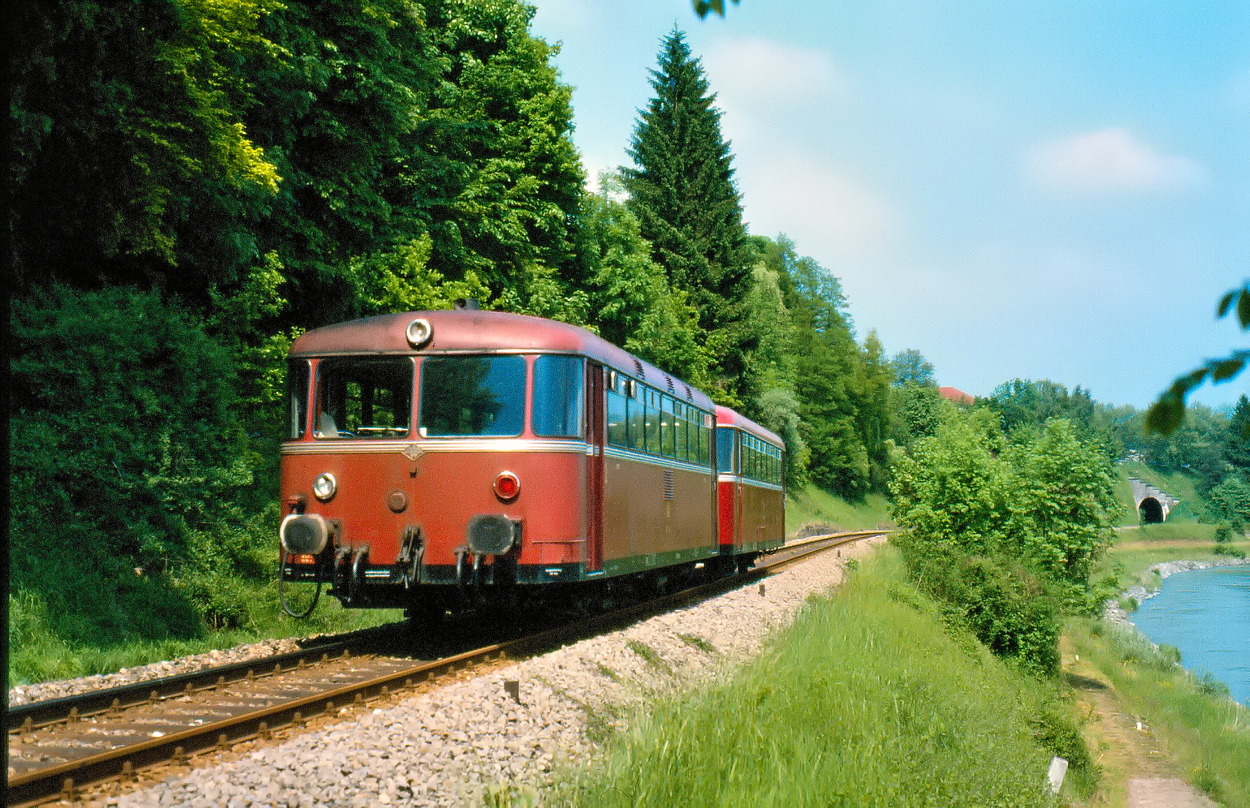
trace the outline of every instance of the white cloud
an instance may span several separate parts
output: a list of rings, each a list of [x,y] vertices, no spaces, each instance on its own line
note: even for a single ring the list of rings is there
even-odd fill
[[[721,98],[753,107],[773,107],[779,104],[817,103],[845,95],[848,83],[840,74],[829,55],[822,51],[797,47],[758,37],[735,37],[716,40],[701,58],[713,88]]]
[[[1114,128],[1072,136],[1044,143],[1031,150],[1026,159],[1026,167],[1031,179],[1047,190],[1087,193],[1125,193],[1179,189],[1191,186],[1201,181],[1204,173],[1201,165],[1192,159],[1164,154],[1125,129]]]
[[[796,240],[801,253],[814,254],[828,248],[840,254],[876,252],[895,228],[895,215],[887,201],[875,191],[844,175],[823,160],[790,152],[774,155],[742,169],[741,183],[752,232],[768,235],[784,232]]]

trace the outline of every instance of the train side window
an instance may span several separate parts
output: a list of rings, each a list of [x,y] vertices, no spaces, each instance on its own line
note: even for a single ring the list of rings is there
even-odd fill
[[[642,399],[630,396],[627,400],[628,415],[627,419],[628,447],[640,451],[645,451],[645,408]]]
[[[609,444],[621,447],[628,447],[628,409],[625,397],[618,392],[608,391],[607,396],[607,437]]]
[[[287,384],[287,421],[288,427],[287,440],[296,440],[304,436],[308,402],[309,366],[307,360],[294,360],[288,363]]]
[[[421,424],[425,435],[444,437],[469,436],[516,436],[521,434],[524,424],[525,382],[526,372],[525,359],[520,356],[442,356],[425,358],[422,365],[421,404]]]
[[[660,454],[660,437],[659,420],[660,416],[659,403],[659,394],[649,388],[644,388],[643,394],[644,404],[644,419],[643,426],[645,451],[654,454]]]
[[[675,446],[677,459],[687,461],[691,460],[691,454],[689,444],[690,431],[689,429],[688,410],[685,404],[678,402],[675,408]]]
[[[676,419],[674,411],[674,400],[668,396],[662,396],[661,403],[661,454],[670,458],[676,458]]]
[[[737,473],[734,461],[735,455],[734,449],[735,431],[731,428],[722,427],[716,429],[717,447],[717,471],[723,473]]]
[[[576,356],[542,355],[535,360],[532,424],[535,435],[545,437],[581,437],[583,433],[582,420],[583,398],[582,389],[584,372],[582,359]]]

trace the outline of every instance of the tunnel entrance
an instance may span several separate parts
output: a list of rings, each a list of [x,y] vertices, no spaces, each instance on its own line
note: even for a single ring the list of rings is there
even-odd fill
[[[1158,499],[1151,497],[1146,497],[1140,502],[1139,507],[1141,522],[1147,524],[1160,523],[1164,521],[1164,514],[1162,506]]]

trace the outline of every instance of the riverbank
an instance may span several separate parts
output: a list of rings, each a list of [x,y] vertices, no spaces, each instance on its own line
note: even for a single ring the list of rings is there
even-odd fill
[[[1250,558],[1220,557],[1215,559],[1201,560],[1175,560],[1152,564],[1145,570],[1145,575],[1157,580],[1140,581],[1123,590],[1117,598],[1107,600],[1104,604],[1103,617],[1114,623],[1131,626],[1129,606],[1135,607],[1159,594],[1162,581],[1174,574],[1181,572],[1211,569],[1219,567],[1240,566],[1250,566]],[[1132,549],[1157,549],[1148,544]],[[1177,547],[1179,542],[1169,542],[1169,549]]]
[[[1064,641],[1064,670],[1081,711],[1086,717],[1084,731],[1103,773],[1098,805],[1138,807],[1211,805],[1207,797],[1229,806],[1250,805],[1250,713],[1206,680],[1193,676],[1179,665],[1175,650],[1156,646],[1130,622],[1128,610],[1158,594],[1163,580],[1177,572],[1248,564],[1244,559],[1215,555],[1212,541],[1168,537],[1158,541],[1119,541],[1101,565],[1101,574],[1115,576],[1121,583],[1121,596],[1106,601],[1103,619],[1070,620]],[[1238,549],[1250,549],[1244,541]]]

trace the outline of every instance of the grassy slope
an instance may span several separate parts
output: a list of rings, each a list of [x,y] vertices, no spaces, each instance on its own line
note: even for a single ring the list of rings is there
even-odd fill
[[[1180,473],[1164,473],[1156,471],[1143,463],[1129,462],[1118,466],[1123,481],[1121,501],[1126,501],[1130,517],[1122,524],[1137,524],[1137,515],[1133,510],[1133,503],[1128,492],[1127,476],[1133,476],[1153,485],[1181,501],[1168,517],[1168,522],[1178,522],[1193,521],[1205,516],[1206,511],[1202,500],[1195,488],[1193,479],[1188,475]]]
[[[256,610],[253,621],[244,628],[207,632],[201,637],[179,640],[134,640],[111,644],[91,645],[70,643],[49,629],[49,623],[36,602],[9,595],[7,672],[10,686],[114,672],[121,669],[272,638],[299,637],[319,633],[346,631],[401,619],[402,612],[395,610],[345,610],[334,599],[324,597],[313,616],[305,621],[296,621],[276,611]],[[264,599],[266,586],[252,585],[254,598]]]
[[[793,537],[806,527],[819,527],[835,530],[858,530],[893,526],[890,516],[886,498],[879,494],[868,495],[861,503],[850,503],[812,485],[790,492],[786,504],[786,519],[787,533]]]
[[[850,582],[830,597],[815,599],[765,653],[722,682],[648,707],[622,735],[610,741],[608,765],[569,776],[557,804],[608,806],[918,806],[922,805],[1045,806],[1054,804],[1041,787],[1052,752],[1037,740],[1037,728],[1062,725],[1066,706],[1055,698],[1056,686],[1020,674],[992,656],[966,633],[944,629],[933,603],[909,585],[899,555],[888,548],[854,574]]]

